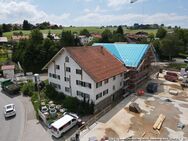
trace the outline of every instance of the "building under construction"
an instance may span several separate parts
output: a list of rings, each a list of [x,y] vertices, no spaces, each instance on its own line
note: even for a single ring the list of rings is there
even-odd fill
[[[135,44],[117,43],[98,43],[93,45],[93,46],[100,45],[104,47],[119,60],[123,63],[124,63],[125,67],[129,69],[129,72],[125,73],[125,79],[124,83],[125,89],[124,87],[125,93],[129,91],[129,92],[133,92],[134,91],[138,88],[148,79],[150,74],[153,70],[152,69],[151,63],[155,61],[155,51],[152,45],[146,44]]]

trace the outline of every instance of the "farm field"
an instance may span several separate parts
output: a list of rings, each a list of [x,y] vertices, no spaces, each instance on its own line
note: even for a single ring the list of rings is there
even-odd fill
[[[106,28],[95,27],[65,27],[62,29],[45,29],[40,31],[43,33],[48,33],[50,31],[52,33],[56,33],[54,34],[60,35],[63,30],[66,31],[70,31],[79,33],[81,30],[86,29],[91,33],[93,32],[96,33],[102,33]],[[124,28],[124,32],[127,33],[135,33],[139,31],[142,31],[150,33],[156,34],[157,30],[158,29],[137,29],[135,30]],[[21,32],[25,35],[27,35],[32,31],[30,30],[14,30],[16,31],[7,32],[3,34],[5,36],[9,38],[10,39],[13,34],[13,32],[18,32],[23,31]],[[112,31],[112,32],[117,29],[114,27],[111,28],[107,28],[108,29]]]

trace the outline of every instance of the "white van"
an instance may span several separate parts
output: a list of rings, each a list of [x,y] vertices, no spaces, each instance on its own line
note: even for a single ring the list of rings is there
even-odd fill
[[[61,135],[70,129],[77,124],[78,120],[79,119],[75,116],[68,114],[64,115],[63,117],[51,124],[51,130],[52,136],[56,137],[57,138],[61,137]]]

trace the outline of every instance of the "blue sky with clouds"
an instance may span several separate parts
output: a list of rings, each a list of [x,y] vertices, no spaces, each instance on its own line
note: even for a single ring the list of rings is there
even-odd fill
[[[188,0],[138,0],[131,5],[130,0],[0,0],[0,23],[22,23],[23,20],[26,19],[32,23],[39,23],[45,21],[50,21],[51,23],[60,24],[67,26],[71,25],[80,26],[90,26],[113,25],[118,25],[122,24],[131,25],[135,23],[148,23],[153,24],[153,23],[169,25],[176,25],[184,27],[188,27]]]

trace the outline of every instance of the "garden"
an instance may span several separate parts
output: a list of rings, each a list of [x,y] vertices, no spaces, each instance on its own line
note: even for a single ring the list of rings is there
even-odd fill
[[[49,124],[62,117],[65,112],[75,113],[76,114],[80,117],[92,114],[94,109],[94,104],[92,103],[81,101],[74,97],[67,96],[62,93],[56,91],[54,87],[50,85],[46,82],[45,83],[43,82],[38,85],[38,88],[33,82],[29,81],[29,82],[22,85],[21,88],[21,92],[26,96],[30,96],[36,113],[37,118],[41,117],[41,113],[44,116],[47,121],[48,125]]]

